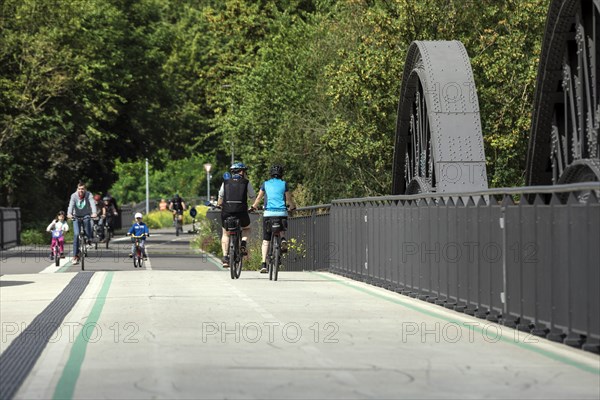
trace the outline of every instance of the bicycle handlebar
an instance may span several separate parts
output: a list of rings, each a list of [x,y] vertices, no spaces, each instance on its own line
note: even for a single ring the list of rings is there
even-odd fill
[[[138,235],[133,235],[128,233],[125,235],[130,236],[133,238],[139,238],[137,239],[142,238],[147,236],[151,236],[150,235],[145,233],[141,235],[137,236]]]

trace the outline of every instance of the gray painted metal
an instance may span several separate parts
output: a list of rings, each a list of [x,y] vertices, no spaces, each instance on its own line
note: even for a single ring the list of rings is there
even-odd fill
[[[396,136],[393,167],[393,194],[430,192],[471,191],[487,189],[487,177],[477,94],[469,59],[463,44],[457,41],[414,41],[409,48],[405,65],[396,128]]]
[[[452,309],[595,352],[600,351],[600,293],[598,289],[600,250],[600,202],[595,194],[600,188],[600,183],[498,189],[449,195],[429,194],[389,196],[336,200],[310,223],[312,214],[290,219],[289,237],[311,240],[315,249],[320,249],[325,242],[330,250],[326,259],[317,252],[307,252],[305,260],[295,259],[290,268],[307,269],[328,267],[330,271]],[[576,194],[583,191],[590,193],[584,204]],[[328,222],[330,228],[325,236],[323,228]]]
[[[66,316],[78,300],[93,276],[94,272],[79,272],[75,276],[63,290],[23,331],[8,347],[0,356],[0,395],[0,399],[11,400],[27,377],[52,336],[59,327]]]
[[[530,185],[545,185],[553,183],[567,183],[600,180],[600,146],[598,135],[600,120],[600,96],[598,84],[598,59],[600,36],[600,5],[599,1],[583,0],[553,0],[549,8],[538,71],[526,170],[526,182]]]
[[[12,208],[0,207],[0,250],[5,250],[20,245],[21,225],[21,213],[20,208]]]

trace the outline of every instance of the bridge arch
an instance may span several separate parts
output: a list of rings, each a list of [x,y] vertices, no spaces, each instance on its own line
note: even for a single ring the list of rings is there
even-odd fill
[[[437,192],[467,192],[487,189],[487,176],[477,94],[469,58],[463,44],[458,41],[415,41],[410,45],[405,64],[397,117],[394,154],[392,194],[407,194]]]
[[[600,89],[598,84],[600,52],[600,0],[553,0],[549,9],[543,41],[537,80],[526,168],[526,181],[528,185],[544,185],[596,181],[600,181],[600,147],[598,136],[600,125]]]

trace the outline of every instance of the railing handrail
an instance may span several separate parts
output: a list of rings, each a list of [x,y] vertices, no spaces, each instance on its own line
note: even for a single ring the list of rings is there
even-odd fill
[[[548,194],[574,192],[584,190],[600,190],[600,183],[588,182],[590,183],[579,183],[560,185],[536,186],[513,188],[494,188],[481,191],[457,193],[428,193],[409,195],[399,195],[377,196],[357,198],[340,199],[332,200],[331,204],[341,204],[351,202],[388,201],[405,200],[411,200],[431,198],[468,197],[499,195],[526,194]]]

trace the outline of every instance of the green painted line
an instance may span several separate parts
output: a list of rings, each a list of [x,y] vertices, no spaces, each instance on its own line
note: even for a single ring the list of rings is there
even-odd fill
[[[60,273],[64,272],[69,269],[72,265],[72,258],[71,260],[66,262],[60,269],[56,271],[56,273]]]
[[[77,381],[80,374],[82,364],[84,360],[88,341],[84,336],[84,329],[82,329],[76,339],[72,347],[69,358],[62,373],[54,392],[53,399],[72,399]],[[106,300],[107,293],[111,284],[114,272],[107,273],[102,287],[98,295],[84,326],[95,325],[97,323]]]
[[[503,333],[501,328],[498,340],[515,345],[523,349],[528,350],[562,363],[575,367],[579,369],[593,374],[600,375],[600,367],[596,367],[574,360],[570,358],[548,350],[540,348],[530,343],[523,342]],[[391,298],[382,294],[377,293],[367,288],[357,287],[345,281],[328,276],[318,272],[311,272],[325,279],[351,288],[374,297],[388,301],[405,307],[431,317],[439,319],[461,326],[461,323],[448,316],[440,314],[402,300]],[[469,328],[487,337],[488,333],[485,329],[469,325]],[[486,320],[487,324],[492,324],[492,323]],[[543,338],[534,337],[538,340]],[[503,326],[497,325],[501,327],[508,328]]]

